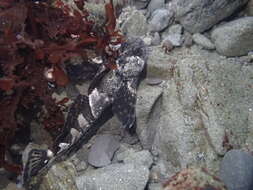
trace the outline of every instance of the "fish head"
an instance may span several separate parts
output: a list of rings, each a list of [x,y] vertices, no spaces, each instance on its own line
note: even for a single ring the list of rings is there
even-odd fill
[[[138,78],[144,69],[147,61],[147,53],[146,46],[143,41],[139,38],[131,37],[126,40],[122,45],[119,58],[115,61],[118,67],[118,72],[125,78]]]

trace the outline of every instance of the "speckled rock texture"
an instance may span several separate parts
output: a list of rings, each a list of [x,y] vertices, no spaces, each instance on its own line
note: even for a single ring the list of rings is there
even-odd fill
[[[107,190],[144,190],[149,176],[149,168],[143,165],[127,164],[114,164],[88,173],[85,175],[80,176],[76,179],[76,183],[78,188],[78,190],[102,190],[100,189]]]
[[[229,56],[238,56],[247,55],[249,51],[253,51],[253,17],[245,17],[234,20],[218,27],[212,32],[212,39],[214,42],[218,52],[222,55]]]
[[[70,162],[66,161],[67,162],[62,162],[53,166],[52,167],[49,171],[42,179],[41,184],[39,188],[39,190],[78,190],[76,184],[75,185],[76,170],[74,165]]]
[[[171,175],[175,172],[190,165],[196,165],[205,167],[217,174],[219,168],[220,156],[226,153],[228,146],[224,144],[227,139],[227,145],[244,147],[247,140],[247,145],[251,148],[253,144],[250,140],[252,133],[252,119],[251,115],[253,102],[252,99],[253,89],[251,86],[251,79],[253,72],[253,68],[252,64],[247,64],[243,58],[233,58],[227,59],[214,52],[207,51],[197,46],[189,48],[182,48],[179,50],[174,50],[167,56],[160,47],[153,48],[153,50],[150,54],[148,69],[154,77],[166,77],[170,79],[161,85],[162,95],[160,99],[157,99],[158,94],[151,99],[152,95],[158,92],[157,86],[146,87],[141,85],[138,94],[142,99],[137,104],[137,110],[143,110],[137,118],[137,133],[142,144],[159,154],[157,169],[161,173],[161,178],[165,178]]]
[[[232,150],[227,153],[226,154],[221,163],[220,172],[220,177],[224,182],[228,188],[230,190],[252,190],[253,186],[253,156],[250,154],[241,150]]]
[[[220,21],[226,18],[232,14],[239,8],[246,4],[249,0],[232,0],[234,1],[228,0],[190,0],[192,1],[184,0],[173,0],[176,12],[176,16],[177,18],[180,22],[189,32],[194,33],[202,32],[208,29],[209,29]]]

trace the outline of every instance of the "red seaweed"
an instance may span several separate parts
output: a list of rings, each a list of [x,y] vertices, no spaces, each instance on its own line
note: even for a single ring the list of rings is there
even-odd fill
[[[115,30],[116,22],[112,0],[105,6],[107,22],[101,29],[96,30],[93,21],[88,20],[88,11],[82,8],[86,0],[75,0],[78,10],[73,9],[60,0],[49,1],[7,0],[1,0],[0,3],[0,140],[0,166],[10,171],[19,173],[22,166],[18,166],[5,160],[5,154],[11,146],[12,138],[14,140],[16,132],[20,127],[28,127],[18,120],[17,114],[23,114],[18,111],[21,107],[29,110],[35,104],[40,101],[47,111],[43,115],[43,122],[45,128],[54,138],[64,123],[64,119],[61,107],[66,100],[57,103],[52,97],[53,90],[49,88],[48,83],[52,82],[57,86],[66,86],[70,81],[64,68],[64,63],[73,57],[80,56],[84,59],[88,59],[87,55],[89,51],[93,51],[96,55],[106,57],[108,60],[106,66],[112,69],[116,69],[115,60],[118,54],[117,51],[110,49],[109,44],[115,45],[119,44],[124,40],[120,32]],[[51,68],[52,80],[44,76],[45,72]],[[43,112],[43,108],[39,111]]]

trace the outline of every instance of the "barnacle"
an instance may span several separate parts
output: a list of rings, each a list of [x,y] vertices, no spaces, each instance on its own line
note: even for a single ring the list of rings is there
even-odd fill
[[[116,68],[115,60],[118,54],[117,49],[113,48],[123,41],[122,35],[115,29],[116,21],[112,0],[105,5],[106,21],[105,25],[99,27],[94,27],[95,23],[88,19],[89,14],[84,8],[84,0],[75,0],[76,5],[68,5],[60,0],[49,1],[9,0],[1,0],[0,3],[0,140],[0,166],[13,172],[19,173],[21,166],[18,166],[5,160],[5,154],[10,148],[18,130],[29,127],[24,121],[18,121],[19,115],[25,117],[23,113],[24,110],[37,113],[43,111],[42,106],[46,111],[43,115],[43,123],[45,127],[53,137],[59,136],[60,129],[64,123],[64,118],[61,108],[61,104],[57,104],[52,97],[53,90],[48,87],[48,82],[52,82],[57,86],[66,86],[70,81],[64,63],[73,57],[80,56],[88,63],[89,52],[93,51],[97,57],[102,57],[107,60],[105,65],[109,68]],[[87,69],[87,72],[82,75],[93,76],[94,69]],[[33,119],[38,119],[37,114],[33,114]],[[86,68],[90,68],[89,63]]]

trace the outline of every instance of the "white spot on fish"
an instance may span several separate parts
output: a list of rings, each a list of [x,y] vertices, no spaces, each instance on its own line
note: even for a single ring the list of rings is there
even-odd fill
[[[84,118],[83,114],[79,114],[78,117],[78,123],[81,128],[87,125],[88,123],[88,121]]]

